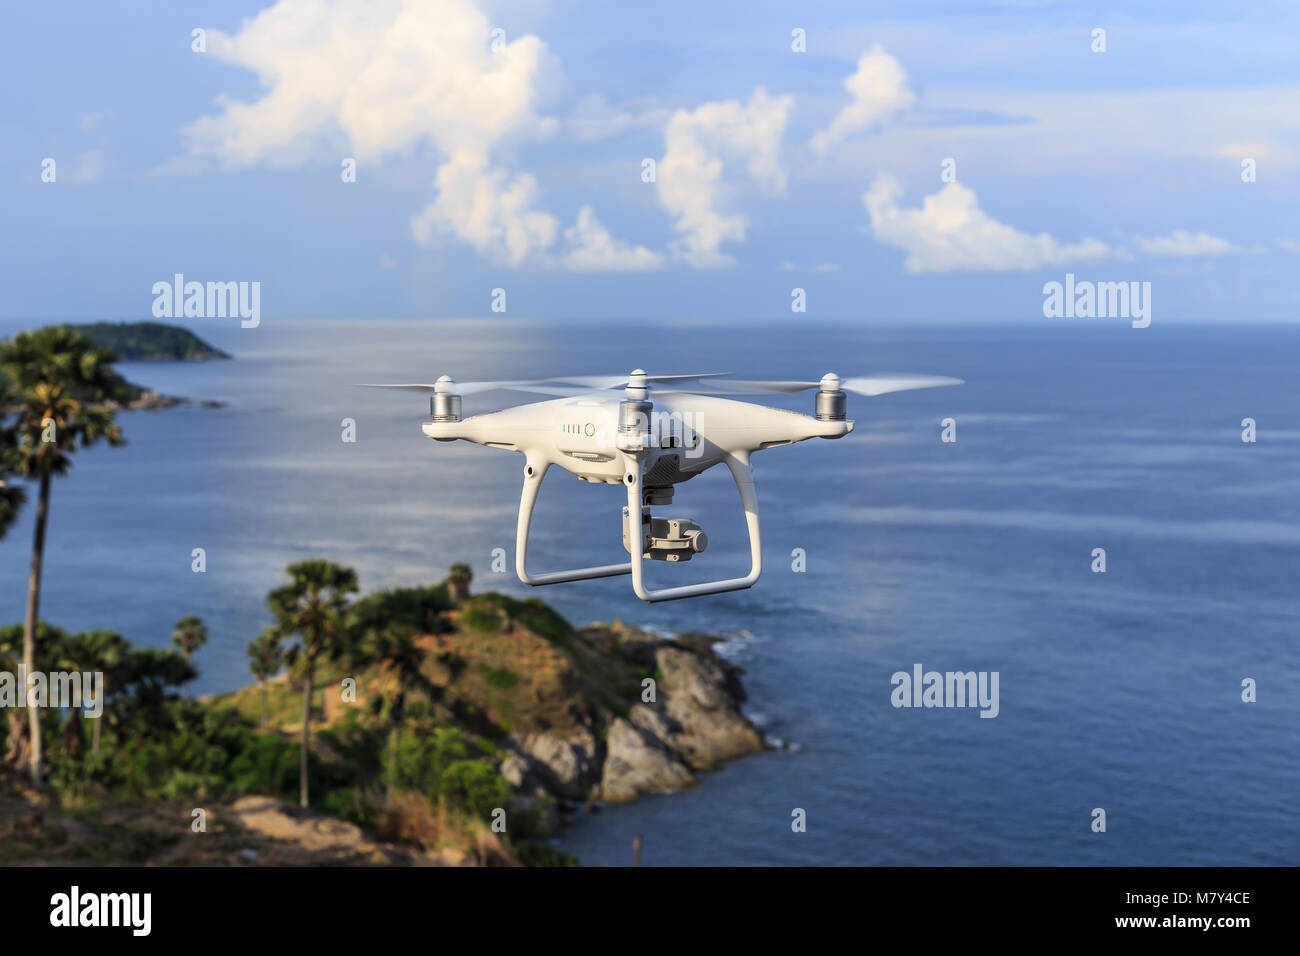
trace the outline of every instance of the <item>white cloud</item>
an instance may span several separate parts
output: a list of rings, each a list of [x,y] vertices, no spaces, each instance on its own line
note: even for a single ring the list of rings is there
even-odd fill
[[[1134,237],[1133,241],[1140,251],[1155,256],[1184,257],[1218,255],[1240,251],[1236,246],[1226,240],[1215,237],[1205,232],[1191,233],[1177,229],[1167,236],[1146,238]]]
[[[664,257],[642,246],[633,246],[615,239],[596,218],[591,206],[584,206],[579,212],[576,224],[565,230],[564,237],[571,249],[564,258],[565,266],[576,271],[640,271],[656,269],[662,266]]]
[[[439,232],[453,234],[472,245],[480,253],[512,265],[518,265],[530,257],[550,247],[556,239],[559,224],[552,215],[532,209],[536,194],[536,183],[532,176],[523,173],[510,180],[503,170],[490,168],[471,151],[458,151],[439,168],[436,178],[437,197],[412,219],[411,230],[416,241],[427,246]]]
[[[446,154],[459,149],[483,156],[508,137],[545,131],[547,125],[534,111],[536,93],[546,54],[544,42],[532,35],[519,36],[498,52],[491,51],[490,21],[467,0],[281,0],[245,23],[235,36],[209,31],[209,55],[256,72],[266,93],[250,104],[222,97],[223,113],[199,119],[185,131],[191,149],[239,166],[262,162],[291,165],[320,157],[323,149],[341,134],[357,159],[373,160],[428,140]]]
[[[925,198],[920,209],[901,208],[898,204],[903,187],[893,178],[882,174],[861,197],[870,215],[872,232],[878,240],[906,251],[905,270],[911,272],[985,271],[1033,270],[1106,257],[1114,253],[1106,244],[1089,238],[1077,243],[1063,243],[1046,233],[1031,235],[994,220],[980,209],[975,192],[956,182],[946,184],[940,191]]]
[[[196,120],[183,132],[192,155],[213,157],[230,166],[266,165],[293,166],[349,155],[363,164],[428,145],[445,158],[435,176],[436,197],[411,218],[412,237],[426,245],[439,235],[451,235],[472,245],[480,254],[515,266],[545,252],[558,240],[559,221],[537,208],[538,188],[534,178],[503,165],[498,156],[518,141],[546,136],[558,128],[555,120],[538,115],[536,103],[551,62],[544,43],[534,35],[520,35],[493,52],[490,20],[469,0],[282,0],[247,21],[235,36],[209,30],[208,54],[256,72],[265,92],[251,103],[220,98],[221,113]],[[596,246],[607,259],[628,252],[604,232],[604,246]],[[625,122],[620,114],[595,125]]]
[[[1278,240],[1278,245],[1285,251],[1295,253],[1300,253],[1300,241],[1284,238]]]
[[[861,55],[856,72],[847,78],[843,84],[852,100],[835,116],[827,127],[814,135],[811,145],[815,152],[823,154],[850,136],[877,125],[893,115],[909,108],[916,102],[916,96],[908,86],[908,78],[901,64],[878,44]]]
[[[820,273],[831,273],[838,272],[840,268],[840,265],[836,263],[822,263],[814,266],[814,271]]]
[[[762,88],[756,88],[747,106],[733,100],[706,103],[692,111],[680,110],[673,114],[665,130],[665,153],[657,167],[658,198],[663,208],[676,218],[674,224],[681,237],[670,244],[673,252],[695,268],[716,268],[732,264],[732,258],[719,250],[724,241],[743,242],[748,225],[747,216],[730,210],[742,179],[753,183],[774,195],[784,192],[787,176],[780,159],[780,146],[793,101],[791,96],[769,97]]]

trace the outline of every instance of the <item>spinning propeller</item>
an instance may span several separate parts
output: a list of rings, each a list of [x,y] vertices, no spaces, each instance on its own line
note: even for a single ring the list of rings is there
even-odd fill
[[[465,395],[496,390],[509,390],[561,395],[570,394],[574,388],[596,391],[660,384],[670,386],[677,391],[687,391],[680,386],[698,383],[708,388],[700,394],[708,394],[713,391],[729,394],[794,393],[814,388],[829,392],[846,391],[866,396],[874,396],[901,391],[963,384],[963,380],[954,377],[896,373],[886,373],[841,379],[832,372],[817,381],[774,380],[770,381],[724,379],[730,373],[705,373],[670,375],[649,375],[635,369],[631,374],[566,376],[529,380],[513,380],[456,382],[446,375],[434,383],[366,383],[360,386]]]
[[[712,384],[731,394],[782,393],[793,393],[819,387],[822,391],[842,390],[866,396],[875,396],[900,391],[965,384],[962,379],[943,376],[894,373],[840,379],[832,372],[817,381],[780,381],[728,380]]]

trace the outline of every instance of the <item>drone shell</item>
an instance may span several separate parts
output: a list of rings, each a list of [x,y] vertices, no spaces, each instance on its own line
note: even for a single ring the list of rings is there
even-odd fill
[[[818,437],[834,439],[853,431],[853,421],[821,421],[801,413],[740,401],[686,393],[668,394],[656,392],[645,436],[645,473],[654,474],[661,459],[675,459],[679,463],[673,484],[683,481],[734,456]],[[577,397],[528,404],[452,422],[429,421],[423,424],[424,435],[442,441],[458,439],[523,453],[528,461],[543,461],[558,466],[589,482],[624,483],[626,444],[620,448],[618,431],[620,395],[607,398]]]

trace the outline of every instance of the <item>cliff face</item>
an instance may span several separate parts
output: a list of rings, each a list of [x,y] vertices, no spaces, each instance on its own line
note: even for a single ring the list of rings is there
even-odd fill
[[[765,748],[763,735],[740,711],[745,696],[739,680],[740,669],[713,653],[709,638],[691,637],[669,640],[618,623],[609,627],[596,625],[581,632],[586,639],[610,645],[609,649],[644,674],[635,703],[606,713],[594,712],[596,720],[562,733],[550,730],[512,736],[500,767],[502,775],[524,796],[547,796],[570,803],[588,800],[629,801],[644,792],[677,789],[693,785],[697,773],[714,769],[721,763]]]

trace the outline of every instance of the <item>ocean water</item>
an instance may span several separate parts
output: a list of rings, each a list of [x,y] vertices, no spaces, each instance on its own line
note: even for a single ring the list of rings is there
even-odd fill
[[[585,815],[558,842],[588,863],[630,864],[633,834],[645,837],[644,864],[1295,864],[1300,861],[1300,388],[1300,327],[1156,325],[1142,331],[1104,321],[990,325],[668,325],[653,337],[622,325],[480,319],[457,321],[265,321],[258,330],[202,319],[194,331],[238,356],[232,363],[123,365],[127,377],[167,393],[224,400],[228,406],[122,414],[128,447],[85,451],[53,492],[42,616],[63,628],[113,627],[138,643],[166,645],[176,618],[199,613],[213,637],[199,657],[201,693],[249,683],[244,648],[269,620],[263,602],[288,562],[317,554],[358,568],[364,590],[436,580],[458,559],[475,567],[475,587],[544,598],[577,623],[618,618],[663,631],[702,630],[731,635],[724,651],[746,669],[751,713],[787,747],[734,762],[689,790]],[[419,432],[428,404],[420,395],[351,389],[352,382],[501,378],[625,371],[637,366],[660,372],[733,371],[745,377],[818,378],[824,372],[912,371],[963,377],[966,386],[849,400],[854,435],[765,451],[754,456],[766,561],[763,578],[752,590],[647,607],[620,578],[532,590],[489,568],[494,547],[512,554],[522,458],[465,443],[434,444]],[[541,495],[530,558],[540,568],[619,562],[622,489],[587,485],[553,470]],[[656,585],[743,574],[748,566],[741,510],[728,475],[717,469],[681,487],[671,512],[700,520],[711,549],[688,566],[653,566]],[[999,672],[999,716],[983,720],[976,709],[892,707],[891,674],[924,669]],[[0,621],[22,620],[32,508],[0,545]],[[501,395],[466,398],[466,414],[491,408]],[[811,392],[773,402],[810,412]],[[192,548],[205,549],[207,573],[191,572]],[[957,442],[940,441],[940,421],[955,419]],[[1096,547],[1106,548],[1107,573],[1089,570]],[[1106,809],[1107,832],[1091,832],[1093,808]],[[1243,678],[1257,681],[1257,703],[1241,701]],[[1257,421],[1258,442],[1240,440],[1245,417]],[[341,441],[343,418],[356,420],[357,443]],[[795,808],[806,812],[807,832],[791,831]],[[806,572],[791,570],[795,548],[806,553]]]

